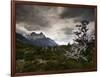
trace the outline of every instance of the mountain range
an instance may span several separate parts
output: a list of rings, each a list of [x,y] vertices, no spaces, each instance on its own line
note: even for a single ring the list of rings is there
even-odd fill
[[[23,43],[30,44],[35,46],[44,47],[52,47],[57,46],[57,43],[53,40],[45,36],[42,32],[38,34],[34,32],[31,33],[23,36],[22,34],[16,33],[16,40],[22,42]]]

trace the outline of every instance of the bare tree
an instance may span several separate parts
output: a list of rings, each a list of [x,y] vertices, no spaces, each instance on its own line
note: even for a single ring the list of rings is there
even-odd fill
[[[71,48],[70,51],[66,51],[67,54],[65,55],[70,57],[68,58],[73,58],[79,60],[77,59],[81,58],[86,61],[87,61],[87,58],[80,53],[85,52],[88,46],[87,47],[88,43],[88,39],[87,35],[88,37],[87,33],[88,29],[87,26],[89,23],[90,22],[86,20],[82,20],[84,21],[81,21],[81,25],[75,25],[77,26],[75,27],[79,29],[73,33],[76,35],[76,39],[74,39],[74,43]]]

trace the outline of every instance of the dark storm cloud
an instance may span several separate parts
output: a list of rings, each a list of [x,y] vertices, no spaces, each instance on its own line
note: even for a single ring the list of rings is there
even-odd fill
[[[95,20],[94,19],[94,9],[92,8],[68,8],[64,10],[63,13],[59,16],[62,18],[76,18],[75,21],[76,22],[78,22],[85,19],[91,21]]]
[[[33,29],[38,29],[42,26],[45,27],[46,26],[47,28],[48,22],[42,14],[40,14],[41,8],[37,8],[36,6],[24,5],[16,5],[16,22],[18,23],[22,22],[27,24],[28,25],[32,25],[28,27],[29,26],[24,26],[30,29],[28,30]],[[32,27],[33,25],[34,27],[34,28]],[[37,27],[35,27],[35,26],[36,26]]]
[[[64,7],[60,7],[46,6],[41,6],[37,5],[39,6],[35,5],[18,5],[17,3],[16,8],[16,22],[19,23],[24,23],[27,25],[23,27],[25,27],[29,30],[38,30],[36,29],[40,30],[38,29],[49,28],[47,27],[51,28],[51,25],[49,25],[56,22],[54,21],[58,22],[56,20],[60,21],[59,20],[59,16],[62,11]]]

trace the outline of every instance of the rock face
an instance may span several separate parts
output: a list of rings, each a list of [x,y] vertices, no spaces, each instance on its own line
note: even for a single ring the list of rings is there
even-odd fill
[[[47,38],[45,36],[42,32],[39,34],[38,34],[34,32],[30,33],[32,34],[26,35],[26,36],[27,39],[34,40],[43,38]]]
[[[57,46],[56,42],[53,40],[45,36],[42,32],[39,34],[38,34],[34,32],[31,33],[31,34],[24,36],[23,36],[20,34],[16,33],[16,38],[20,40],[22,42],[31,44],[35,46],[44,47],[52,47]]]

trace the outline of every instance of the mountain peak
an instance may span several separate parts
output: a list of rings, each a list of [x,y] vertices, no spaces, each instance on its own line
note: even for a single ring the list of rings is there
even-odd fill
[[[21,34],[16,33],[17,40],[19,41],[19,39],[21,43],[22,42],[29,44],[28,43],[35,46],[44,47],[52,47],[57,46],[56,42],[53,40],[45,36],[42,32],[38,34],[34,32],[32,32],[32,33],[26,36],[22,36]]]
[[[42,32],[39,34],[44,35]]]
[[[43,35],[44,37],[44,35],[41,31],[39,34],[35,32],[33,32],[29,35],[33,36],[36,35]]]
[[[33,32],[31,33],[28,35],[27,34],[27,38],[35,40],[36,39],[46,38],[44,34],[42,32],[40,33]]]

